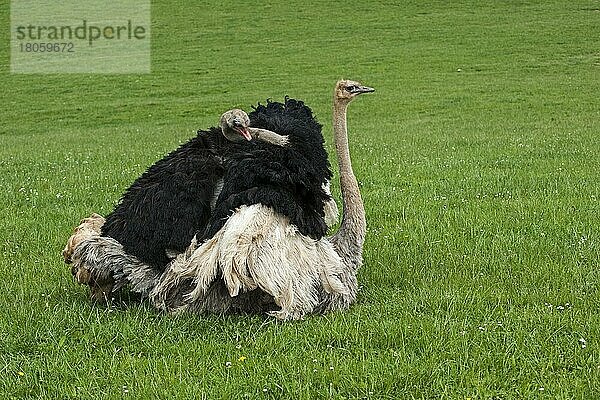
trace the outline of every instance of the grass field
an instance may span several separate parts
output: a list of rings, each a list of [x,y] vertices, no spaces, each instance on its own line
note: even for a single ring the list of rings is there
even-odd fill
[[[143,75],[18,75],[9,73],[9,6],[2,0],[0,34],[0,182],[0,398],[61,399],[173,398],[423,399],[600,399],[600,145],[600,1],[551,1],[370,2],[349,0],[340,4],[312,1],[268,5],[263,2],[153,2],[152,9],[152,74]],[[307,101],[323,124],[332,162],[331,91],[338,77],[358,78],[378,91],[354,102],[348,112],[353,162],[365,202],[369,228],[360,280],[363,287],[356,305],[346,312],[282,324],[259,316],[166,316],[144,304],[125,309],[107,309],[90,305],[85,288],[75,284],[59,253],[77,221],[93,212],[109,213],[122,192],[146,167],[201,129],[215,124],[220,113],[235,106],[246,108],[269,97],[280,101],[285,94]]]

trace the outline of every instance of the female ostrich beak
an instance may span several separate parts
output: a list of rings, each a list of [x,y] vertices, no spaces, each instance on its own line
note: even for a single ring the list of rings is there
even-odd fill
[[[375,89],[370,87],[364,86],[360,85],[362,86],[357,86],[353,93],[359,94],[366,93],[371,93],[375,91]]]
[[[375,91],[374,88],[362,85],[360,82],[349,80],[341,80],[336,84],[335,91],[335,95],[337,99],[346,101],[347,102],[360,95],[366,93],[371,93]]]

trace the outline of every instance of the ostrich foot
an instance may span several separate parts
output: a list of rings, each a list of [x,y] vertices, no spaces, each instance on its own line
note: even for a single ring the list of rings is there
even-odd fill
[[[114,282],[105,282],[99,283],[95,282],[89,285],[90,289],[90,297],[93,302],[109,304],[113,301],[116,295],[113,291]]]
[[[115,297],[115,293],[113,293],[114,281],[111,279],[100,280],[95,278],[91,272],[86,268],[82,266],[72,266],[72,273],[75,281],[80,284],[89,286],[90,290],[90,297],[93,302],[108,303]]]
[[[87,268],[80,266],[73,266],[71,270],[74,280],[80,284],[85,285],[89,285],[92,280],[92,277],[90,272]]]
[[[80,284],[90,286],[90,298],[96,302],[104,302],[108,303],[114,295],[112,292],[114,284],[112,278],[99,280],[91,271],[79,262],[75,262],[71,269],[74,280]],[[85,240],[95,236],[99,236],[105,220],[101,215],[94,213],[90,217],[82,219],[67,242],[62,254],[66,263],[73,264],[73,255],[78,245]]]

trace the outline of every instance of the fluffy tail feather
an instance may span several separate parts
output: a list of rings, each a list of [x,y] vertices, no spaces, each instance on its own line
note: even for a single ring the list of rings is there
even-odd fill
[[[145,264],[135,257],[126,253],[121,244],[112,238],[100,236],[91,236],[80,243],[75,249],[71,258],[74,268],[89,271],[88,282],[79,282],[89,284],[92,288],[92,296],[97,300],[101,298],[108,299],[126,285],[130,285],[131,290],[146,296],[156,283],[160,275],[153,267]]]

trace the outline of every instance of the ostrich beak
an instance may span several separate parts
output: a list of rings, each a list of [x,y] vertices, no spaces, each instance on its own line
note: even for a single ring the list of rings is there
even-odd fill
[[[239,126],[241,127],[235,127],[234,129],[247,140],[250,141],[252,140],[252,137],[247,127]]]
[[[370,87],[364,86],[360,86],[357,91],[358,94],[367,93],[371,93],[375,91],[375,89]]]

